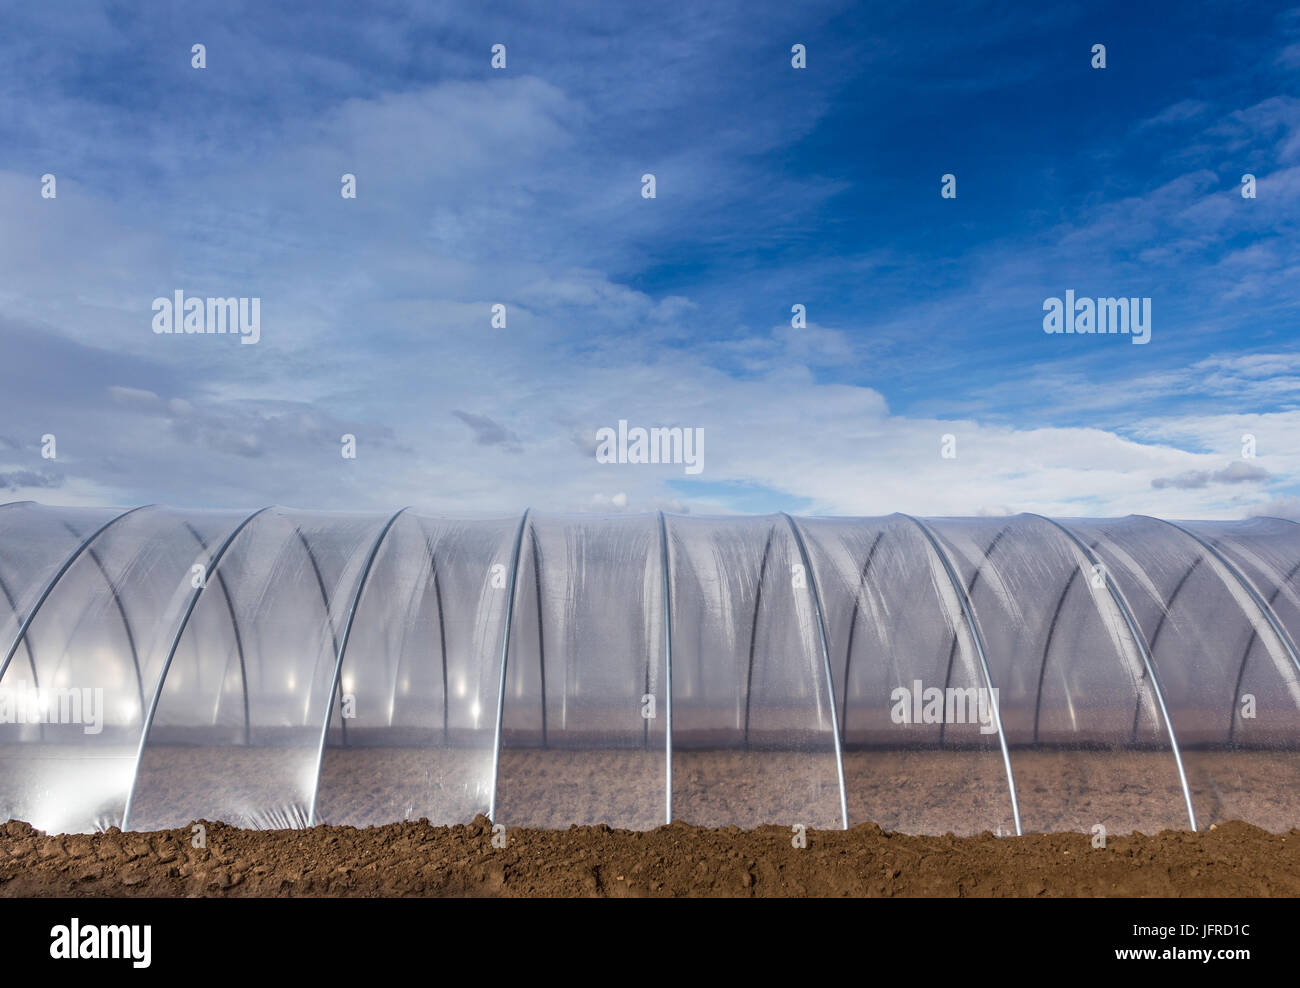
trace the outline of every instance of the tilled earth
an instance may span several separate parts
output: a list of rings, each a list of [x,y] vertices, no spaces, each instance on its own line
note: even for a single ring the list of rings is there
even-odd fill
[[[795,847],[796,835],[787,827],[709,829],[677,824],[639,833],[600,826],[552,830],[509,829],[500,848],[486,817],[466,825],[440,828],[417,821],[370,828],[320,827],[304,830],[253,831],[207,822],[204,848],[193,847],[194,830],[47,836],[15,821],[0,827],[0,896],[23,896],[1091,896],[1300,896],[1300,830],[1273,834],[1242,823],[1227,823],[1198,834],[1174,831],[1113,837],[1100,849],[1083,833],[1021,836],[905,836],[866,823],[847,831],[806,831],[806,847]]]

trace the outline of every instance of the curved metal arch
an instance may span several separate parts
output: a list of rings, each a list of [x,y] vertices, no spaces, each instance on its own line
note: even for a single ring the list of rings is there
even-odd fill
[[[156,680],[154,688],[142,726],[132,779],[123,813],[122,830],[127,830],[137,788],[142,760],[167,675],[191,616],[208,582],[206,577],[191,593],[173,634],[166,658]],[[238,524],[229,534],[214,553],[210,554],[205,573],[209,578],[240,533],[256,518],[271,508],[268,506],[255,511]]]
[[[33,677],[33,686],[39,688],[39,675],[34,662],[34,655],[30,641],[24,640],[24,648],[29,660],[29,667]],[[10,607],[13,614],[17,617],[18,613],[16,600],[4,580],[0,577],[0,589]],[[30,499],[5,502],[0,505],[0,510],[27,504],[34,504],[38,503]],[[79,533],[73,533],[80,537]],[[43,734],[43,723],[41,729]]]
[[[1005,734],[980,631],[964,586],[948,557],[929,528],[918,519],[905,514],[901,515],[915,524],[925,537],[947,574],[960,605],[975,646],[986,684],[990,692],[990,704],[998,734],[1013,814],[1016,835],[1021,836],[1023,832],[1012,766]]]
[[[752,690],[752,678],[756,646],[758,620],[762,599],[762,590],[772,543],[776,528],[775,522],[769,530],[761,559],[751,626],[746,682],[744,719],[743,726],[743,741],[745,750],[749,750],[749,742]]]
[[[143,688],[137,648],[133,632],[117,587],[109,575],[99,555],[94,547],[87,547],[86,554],[95,565],[112,597],[122,623],[133,663],[141,709],[144,705]],[[90,607],[83,607],[72,626],[72,631],[65,637],[67,642],[74,641],[81,628],[90,617]],[[40,686],[34,665],[30,640],[24,640],[25,649],[28,654],[36,686]],[[83,539],[83,532],[64,519],[63,526],[74,538]]]
[[[139,699],[143,710],[144,697],[142,676],[135,637],[117,586],[111,579],[98,553],[93,547],[87,549],[87,554],[95,564],[110,589],[114,603],[119,614],[127,640],[133,663]]]
[[[1186,585],[1188,581],[1202,563],[1204,557],[1197,557],[1190,567],[1183,573],[1167,599],[1162,604],[1161,612],[1149,642],[1149,648],[1153,657],[1164,628],[1167,624],[1174,603]],[[1139,694],[1135,707],[1132,730],[1132,741],[1136,741],[1141,712],[1142,700]]]
[[[0,680],[2,680],[16,651],[25,638],[34,619],[59,582],[85,550],[89,548],[95,540],[109,528],[128,516],[152,506],[146,505],[136,507],[117,515],[102,525],[82,541],[78,547],[67,557],[49,581],[23,621],[3,660],[0,664]]]
[[[338,644],[330,688],[328,692],[329,700],[322,722],[311,800],[308,815],[308,826],[314,826],[326,741],[336,699],[341,689],[341,671],[357,611],[370,577],[375,560],[386,538],[399,518],[409,508],[403,507],[390,517],[372,544],[357,582]],[[341,722],[347,719],[341,716]]]
[[[441,595],[432,540],[426,535],[424,542],[430,569],[430,577],[439,613],[440,642],[442,670],[443,706],[444,721],[443,726],[443,739],[445,744],[447,737],[448,704],[446,694],[447,676],[446,678],[445,631]],[[396,696],[401,678],[395,666],[389,709],[389,726],[392,726],[392,714],[395,709]],[[414,586],[408,602],[406,614],[410,614],[411,604],[418,593],[422,597],[427,591],[429,580],[425,581],[424,587]],[[398,647],[400,656],[405,653],[406,643],[409,637],[409,622],[405,622]]]
[[[1011,528],[1011,523],[1007,523],[994,537],[986,548],[969,581],[966,586],[967,597],[973,601],[973,593],[985,564],[989,562],[991,555]],[[945,697],[951,685],[951,677],[959,643],[957,634],[955,630],[952,638],[945,677],[944,689]],[[942,747],[945,737],[947,724],[945,719],[939,723],[939,743]]]
[[[329,625],[334,646],[334,651],[337,652],[337,633],[330,618],[330,605],[329,594],[316,556],[300,527],[295,526],[295,532],[307,556],[315,578],[321,598],[325,616]]]
[[[443,745],[447,740],[447,631],[443,626],[442,607],[442,590],[438,585],[438,568],[434,558],[433,543],[427,535],[424,540],[425,555],[429,557],[429,574],[433,584],[433,593],[438,609],[438,637],[442,660],[442,735]],[[393,679],[393,691],[389,698],[389,728],[393,723],[393,713],[398,697],[398,686],[400,679],[395,667]],[[399,655],[406,653],[406,644],[409,637],[409,627],[402,627],[402,638],[398,644]],[[416,593],[422,594],[425,590],[416,585],[412,590],[410,601],[416,598]],[[407,615],[411,609],[411,603],[407,602]]]
[[[445,620],[445,615],[439,578],[434,551],[430,545],[430,555],[435,602],[438,610],[440,651],[442,683],[443,729],[444,744],[447,740],[449,729],[449,711],[448,678]]]
[[[1244,573],[1210,542],[1175,522],[1162,519],[1152,519],[1159,521],[1192,539],[1219,562],[1246,592],[1287,652],[1298,673],[1300,673],[1300,655],[1290,637],[1276,616],[1272,608],[1262,597]]]
[[[1229,745],[1234,741],[1238,709],[1237,699],[1241,694],[1241,689],[1248,658],[1255,642],[1259,639],[1258,629],[1252,626],[1251,634],[1244,649],[1230,703],[1230,711],[1228,737]],[[1300,561],[1284,576],[1267,601],[1270,608],[1282,592],[1284,586],[1300,572]]]
[[[1228,742],[1231,744],[1234,738],[1238,711],[1236,699],[1240,695],[1241,685],[1243,681],[1247,660],[1254,643],[1258,638],[1258,631],[1252,626],[1252,633],[1244,651],[1239,668],[1231,704],[1231,710],[1229,722]],[[1268,600],[1270,609],[1282,591],[1284,586],[1300,572],[1300,563],[1297,563],[1283,578]],[[1300,522],[1278,516],[1255,516],[1262,519],[1282,522],[1300,527]]]
[[[305,535],[299,526],[295,526],[295,532],[308,558],[322,599],[325,621],[330,631],[334,654],[338,654],[338,633],[333,624],[329,595],[318,561]],[[347,734],[346,719],[340,722],[343,745],[347,744]],[[341,690],[335,695],[341,702]]]
[[[24,639],[24,648],[29,660],[29,665],[33,678],[33,686],[39,688],[39,676],[34,661],[34,657],[30,642]],[[0,576],[0,590],[3,594],[13,614],[17,617],[18,611],[15,599],[6,582]],[[25,503],[23,502],[10,502],[14,503]],[[0,505],[1,508],[8,505]]]
[[[1033,735],[1033,742],[1036,746],[1039,742],[1040,718],[1046,667],[1057,624],[1065,602],[1080,572],[1079,567],[1072,567],[1071,574],[1057,600],[1044,642],[1037,683]]]
[[[1032,515],[1052,525],[1064,533],[1094,567],[1099,567],[1105,581],[1109,596],[1121,615],[1140,654],[1146,675],[1149,680],[1165,725],[1183,793],[1190,826],[1193,832],[1198,830],[1194,809],[1180,748],[1155,670],[1152,654],[1127,603],[1109,571],[1092,549],[1087,546],[1065,525],[1053,519],[1040,515]]]
[[[782,512],[794,537],[806,575],[807,585],[813,604],[827,685],[830,717],[840,796],[840,804],[843,829],[849,829],[847,794],[842,745],[836,709],[836,700],[830,658],[830,649],[821,599],[811,561],[801,532],[795,520],[786,512]]]
[[[243,695],[244,729],[244,743],[247,747],[251,742],[250,704],[245,655],[242,638],[233,602],[224,573],[218,572],[217,577],[231,622],[231,627],[234,634],[241,675]],[[208,543],[190,522],[186,521],[185,526],[204,551],[208,550]]]
[[[646,661],[643,691],[643,696],[652,696],[651,689],[653,677],[653,651],[648,650],[646,654]],[[643,748],[649,751],[651,719],[643,716]]]
[[[533,567],[538,626],[539,667],[541,719],[543,748],[549,747],[548,739],[547,700],[545,662],[544,620],[540,564],[540,553],[535,526],[529,526],[529,538]],[[564,728],[565,712],[562,708],[562,731]]]
[[[669,541],[665,513],[661,509],[658,513],[660,536],[662,590],[664,609],[663,617],[664,625],[666,713],[665,748],[666,753],[665,824],[671,824],[673,819],[672,714],[672,620]]]
[[[876,553],[885,533],[883,528],[876,536],[869,550],[860,575],[858,590],[854,597],[854,603],[848,629],[845,653],[843,688],[840,719],[840,730],[842,741],[847,739],[847,709],[851,664],[856,625],[861,608],[861,597],[866,588],[868,574]]]
[[[499,672],[497,714],[494,732],[494,743],[489,810],[489,820],[495,824],[503,723],[506,677],[517,577],[523,537],[531,509],[526,509],[520,519],[513,543],[503,625],[503,637]]]
[[[1036,746],[1039,742],[1040,717],[1046,666],[1058,621],[1070,591],[1082,571],[1077,567],[1072,567],[1070,576],[1057,600],[1045,639],[1037,682],[1033,737],[1033,742]]]
[[[1033,738],[1033,742],[1036,746],[1039,742],[1040,717],[1046,666],[1058,621],[1069,593],[1082,571],[1079,567],[1072,567],[1070,576],[1057,600],[1045,639],[1037,683]],[[1041,515],[1027,514],[1029,518],[1040,519]],[[1088,547],[1094,551],[1096,547],[1095,542]]]

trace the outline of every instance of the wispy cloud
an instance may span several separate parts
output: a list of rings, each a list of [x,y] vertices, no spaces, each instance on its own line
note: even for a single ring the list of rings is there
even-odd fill
[[[900,8],[864,23],[845,3],[800,8],[724,4],[662,13],[563,4],[545,19],[519,8],[467,16],[432,7],[387,14],[325,4],[306,31],[273,9],[111,17],[94,4],[24,12],[0,45],[0,255],[1,478],[10,494],[82,503],[291,504],[341,509],[413,503],[441,509],[758,510],[788,507],[827,512],[1239,515],[1299,495],[1300,305],[1300,103],[1287,90],[1299,22],[1222,14],[1226,50],[1254,56],[1174,69],[1151,47],[1142,19],[1117,18],[1112,51],[1153,50],[1149,63],[1118,59],[1103,74],[1067,67],[1030,37],[1091,38],[1068,6],[1014,24],[977,3],[944,25]],[[595,463],[592,436],[620,419],[704,428],[709,440],[706,473]],[[1043,335],[1041,301],[1072,287],[1082,294],[1153,297],[1153,343]],[[150,300],[175,291],[262,299],[263,341],[152,334]],[[1169,10],[1161,41],[1198,43],[1203,27]],[[484,38],[509,45],[509,69],[494,73]],[[188,67],[193,40],[208,44],[209,68]],[[809,69],[789,67],[792,42],[808,45]],[[939,176],[957,174],[958,199],[940,199]],[[57,174],[58,199],[40,198],[39,176]],[[1238,462],[1244,434],[1256,437],[1259,459]],[[58,459],[42,459],[40,437],[57,435]],[[1240,197],[1242,174],[1257,176],[1258,199]],[[342,174],[356,175],[358,198],[339,196]],[[645,172],[657,176],[657,198],[640,196]],[[339,455],[343,435],[356,436],[357,459]]]

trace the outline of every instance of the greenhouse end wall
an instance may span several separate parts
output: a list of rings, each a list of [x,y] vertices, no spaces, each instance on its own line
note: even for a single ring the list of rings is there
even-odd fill
[[[454,521],[405,509],[388,515],[47,507],[20,501],[0,510],[0,815],[52,832],[178,827],[200,818],[256,828],[378,824],[415,818],[450,825],[484,814],[506,826],[652,828],[674,819],[706,826],[800,825],[832,829],[866,822],[910,833],[1196,829],[1237,818],[1277,832],[1300,824],[1300,524],[1282,519],[1172,522],[1146,517],[1062,520],[1032,515],[972,519],[539,515]]]

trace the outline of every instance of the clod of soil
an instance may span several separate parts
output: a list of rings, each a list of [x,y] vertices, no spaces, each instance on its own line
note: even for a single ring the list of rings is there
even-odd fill
[[[901,836],[868,823],[846,831],[806,830],[806,847],[796,847],[798,834],[784,827],[708,829],[677,824],[643,832],[581,826],[562,831],[510,829],[503,836],[481,815],[468,825],[435,828],[422,821],[368,828],[318,827],[306,830],[254,831],[205,822],[205,847],[193,847],[193,827],[167,831],[45,836],[24,823],[10,822],[0,829],[0,896],[1157,896],[1300,896],[1300,829],[1276,835],[1242,823],[1229,823],[1198,834],[1174,831],[1113,837],[1098,849],[1084,833],[1015,837]]]

